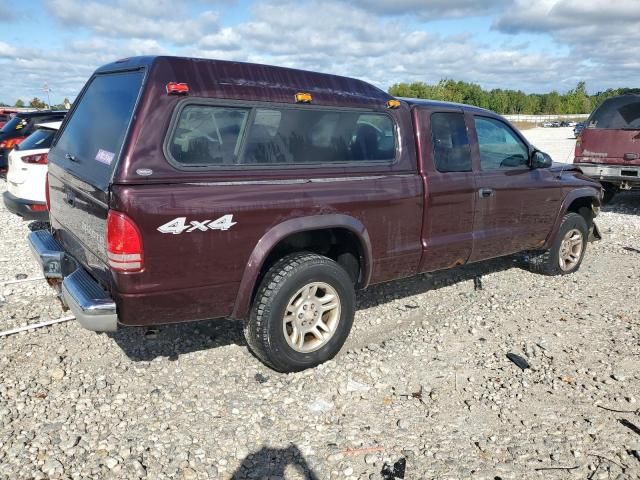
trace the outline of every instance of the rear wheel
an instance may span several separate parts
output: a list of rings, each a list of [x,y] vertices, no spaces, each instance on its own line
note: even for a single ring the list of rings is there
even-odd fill
[[[576,213],[570,212],[565,215],[562,221],[558,232],[552,244],[550,249],[533,256],[530,259],[530,267],[533,272],[549,275],[563,275],[572,273],[578,270],[583,259],[586,248],[588,236],[588,227],[584,218],[580,215]]]
[[[355,311],[355,293],[352,280],[347,272],[336,262],[326,257],[311,253],[297,253],[284,257],[271,267],[262,281],[253,304],[249,320],[245,326],[245,337],[253,353],[269,367],[282,372],[293,372],[313,367],[334,357],[343,345],[350,331]]]

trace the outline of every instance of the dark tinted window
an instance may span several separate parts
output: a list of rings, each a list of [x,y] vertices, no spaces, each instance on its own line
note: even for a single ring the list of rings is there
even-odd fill
[[[395,157],[395,143],[394,124],[390,117],[384,114],[295,108],[258,108],[249,129],[247,141],[240,164],[316,164],[369,161],[393,161]]]
[[[499,169],[522,168],[528,166],[528,148],[519,138],[508,125],[496,119],[485,117],[475,117],[475,125],[477,133],[480,153],[481,170],[494,170]]]
[[[614,129],[640,129],[640,96],[623,96],[606,100],[602,105],[595,110],[588,121],[587,126],[591,128]]]
[[[50,154],[50,161],[64,164],[65,168],[97,187],[105,190],[110,181],[118,159],[139,93],[143,77],[142,71],[102,75],[94,77],[82,96]],[[72,156],[76,161],[67,160],[66,155]]]
[[[435,113],[431,115],[431,124],[433,144],[433,150],[434,158],[437,170],[441,172],[454,172],[471,171],[472,169],[470,150],[467,132],[463,113]]]
[[[18,145],[20,150],[23,150],[50,148],[52,142],[56,131],[49,129],[38,129]]]
[[[0,114],[0,122],[7,122],[10,118],[10,116],[5,114]]]
[[[369,161],[392,161],[395,157],[395,137],[393,120],[384,114],[297,108],[251,108],[190,105],[182,110],[168,148],[173,159],[187,166],[205,165],[243,165],[312,164]]]
[[[196,105],[188,105],[181,112],[169,146],[170,153],[174,160],[188,166],[228,165],[237,163],[242,137],[250,112],[250,108],[219,107]]]

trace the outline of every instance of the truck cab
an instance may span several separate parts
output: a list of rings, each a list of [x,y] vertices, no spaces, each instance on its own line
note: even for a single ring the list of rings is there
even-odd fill
[[[100,67],[87,83],[62,126],[49,155],[48,188],[52,230],[31,233],[31,246],[47,277],[61,289],[63,299],[84,327],[99,331],[221,317],[243,321],[248,344],[256,356],[277,371],[294,371],[312,367],[336,355],[349,333],[355,312],[355,291],[374,284],[531,249],[532,266],[543,274],[573,273],[580,266],[600,200],[600,186],[569,167],[552,167],[550,157],[532,147],[508,122],[492,112],[464,105],[394,98],[378,88],[355,79],[277,67],[223,61],[165,57],[137,57]]]

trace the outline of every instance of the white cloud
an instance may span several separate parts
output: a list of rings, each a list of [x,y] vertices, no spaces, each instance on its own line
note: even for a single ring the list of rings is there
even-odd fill
[[[163,0],[158,3],[161,7],[151,8],[148,13],[143,9],[144,5],[154,3],[145,0],[136,8],[130,8],[128,1],[122,1],[115,5],[98,1],[68,0],[52,0],[49,4],[49,8],[52,14],[68,28],[84,27],[101,35],[113,37],[129,37],[162,40],[177,44],[186,44],[196,41],[208,32],[215,31],[219,28],[217,12],[205,11],[195,18],[188,17],[180,8],[168,8],[163,5],[167,3]]]
[[[370,10],[381,14],[400,15],[417,15],[424,19],[436,19],[444,17],[457,17],[485,15],[505,6],[509,4],[513,0],[355,0],[356,4],[363,6]]]
[[[55,103],[65,96],[73,98],[97,66],[128,56],[154,54],[170,54],[266,63],[332,73],[360,78],[384,88],[399,81],[420,81],[435,82],[444,77],[477,82],[488,88],[514,88],[532,91],[565,90],[585,79],[592,88],[630,85],[640,72],[640,61],[634,51],[640,37],[636,27],[640,17],[636,1],[622,0],[609,5],[599,1],[557,0],[487,0],[354,0],[269,0],[253,5],[240,20],[227,21],[226,6],[235,2],[197,0],[193,3],[164,0],[87,0],[49,0],[49,13],[62,25],[69,41],[61,48],[48,47],[46,41],[31,46],[24,44],[15,47],[7,40],[0,41],[0,82],[3,86],[3,100],[13,102],[18,95],[26,99],[42,95],[41,88],[45,81],[51,85]],[[489,43],[482,40],[482,31],[449,37],[430,30],[429,25],[408,21],[419,15],[421,19],[483,14],[508,3],[514,3],[496,18],[493,28],[503,33],[531,32],[551,36],[557,45],[568,46],[559,53],[537,51],[517,36],[502,36],[500,41]]]

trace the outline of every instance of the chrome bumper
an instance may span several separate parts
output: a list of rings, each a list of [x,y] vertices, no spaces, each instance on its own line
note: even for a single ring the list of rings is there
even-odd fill
[[[61,293],[63,302],[67,305],[81,325],[87,329],[100,332],[117,330],[118,320],[115,302],[109,295],[74,259],[64,252],[63,248],[48,231],[42,230],[31,232],[28,236],[31,250],[43,269],[44,276],[48,279],[62,279]]]
[[[640,183],[640,167],[631,165],[627,166],[623,165],[609,165],[587,164],[578,163],[576,164],[585,175],[591,178],[601,181],[607,181],[617,183],[623,183],[636,184]]]

